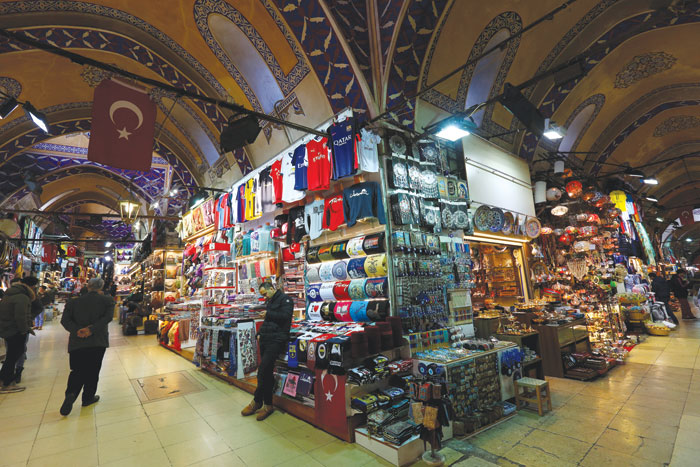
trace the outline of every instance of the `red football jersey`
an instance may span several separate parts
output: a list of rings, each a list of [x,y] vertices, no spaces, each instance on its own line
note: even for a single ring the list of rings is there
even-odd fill
[[[271,166],[271,170],[270,174],[273,182],[274,192],[275,204],[279,204],[282,203],[283,183],[283,177],[281,173],[282,160],[278,159],[273,162]]]
[[[334,231],[341,225],[345,223],[343,201],[342,193],[325,200],[322,224],[322,228]]]
[[[308,158],[307,177],[308,190],[311,191],[325,190],[329,188],[332,171],[332,162],[331,153],[327,145],[327,138],[323,138],[319,141],[312,139],[306,145]]]

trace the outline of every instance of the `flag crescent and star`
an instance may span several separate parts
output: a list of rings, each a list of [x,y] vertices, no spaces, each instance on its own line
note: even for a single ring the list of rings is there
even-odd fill
[[[105,79],[95,89],[93,102],[91,131],[88,149],[88,160],[113,167],[129,170],[149,171],[151,168],[157,107],[146,92],[112,79]]]

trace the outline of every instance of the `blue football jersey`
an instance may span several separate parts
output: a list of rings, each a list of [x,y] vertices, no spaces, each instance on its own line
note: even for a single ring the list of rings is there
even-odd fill
[[[352,121],[349,119],[343,122],[334,124],[329,128],[332,141],[333,163],[333,179],[336,180],[356,174],[357,162],[355,139]]]

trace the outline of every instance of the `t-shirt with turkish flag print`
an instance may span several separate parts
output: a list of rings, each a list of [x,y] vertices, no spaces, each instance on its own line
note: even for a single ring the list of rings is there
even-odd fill
[[[282,203],[283,187],[283,177],[281,173],[282,161],[281,159],[276,159],[271,165],[270,170],[271,168],[270,175],[272,180],[274,191],[274,203],[278,204]]]
[[[325,200],[324,205],[324,211],[322,223],[322,228],[334,231],[345,222],[344,212],[343,197],[342,193]]]
[[[332,163],[331,154],[327,144],[328,141],[325,137],[318,140],[314,138],[307,143],[306,146],[308,157],[307,178],[308,190],[311,191],[325,190],[329,188],[332,170]]]

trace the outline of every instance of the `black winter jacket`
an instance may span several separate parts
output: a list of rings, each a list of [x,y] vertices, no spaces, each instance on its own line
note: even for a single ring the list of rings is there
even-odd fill
[[[670,299],[670,295],[671,291],[667,280],[658,276],[653,279],[651,286],[652,290],[656,294],[656,298],[661,301],[666,301]]]
[[[113,318],[115,304],[112,298],[90,290],[88,293],[77,298],[67,301],[61,321],[62,326],[70,333],[68,348],[69,352],[80,348],[97,347],[109,347],[108,324]],[[85,327],[90,327],[92,334],[86,338],[77,337],[77,331]]]
[[[35,295],[31,288],[21,283],[16,283],[7,289],[3,298],[0,302],[0,337],[4,338],[8,338],[18,334],[27,334],[31,329],[32,318],[31,309],[32,301],[35,301]]]
[[[263,323],[258,332],[262,343],[286,342],[289,338],[289,334],[293,313],[293,303],[292,299],[280,290],[277,290],[271,299],[268,300],[266,307],[266,315]]]

